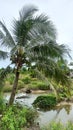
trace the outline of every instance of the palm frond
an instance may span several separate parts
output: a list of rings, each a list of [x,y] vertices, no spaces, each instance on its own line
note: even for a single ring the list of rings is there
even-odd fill
[[[30,43],[26,46],[27,50],[28,50],[36,56],[36,55],[39,56],[40,55],[50,57],[56,59],[54,58],[58,58],[65,59],[67,55],[70,57],[69,50],[69,48],[62,44],[60,45],[56,43],[56,41],[51,39],[50,37],[46,36],[40,36],[36,34],[37,35],[35,39],[34,37],[31,42],[28,42]],[[34,33],[33,37],[35,35]]]
[[[33,17],[33,22],[36,22],[34,23],[39,25],[39,23],[42,24],[46,24],[47,25],[49,21],[48,18],[48,16],[44,14],[40,14],[40,15]]]
[[[52,22],[50,22],[52,21],[47,19],[49,18],[45,15],[42,14],[36,17],[33,16],[33,14],[31,18],[28,17],[27,21],[25,17],[24,16],[24,20],[20,19],[18,20],[14,20],[13,32],[17,43],[19,44],[23,44],[25,47],[25,43],[29,40],[30,41],[31,40],[33,35],[37,36],[36,35],[36,33],[39,35],[43,35],[47,33],[48,36],[52,39],[56,39],[56,30]],[[35,12],[33,10],[32,8],[32,12]],[[28,7],[28,11],[29,13],[29,9]],[[23,12],[26,13],[26,12],[27,11]]]
[[[36,63],[35,68],[37,66],[37,67],[40,71],[43,71],[44,74],[45,74],[45,76],[47,76],[48,77],[49,76],[50,78],[53,78],[57,82],[58,85],[59,83],[63,85],[65,85],[68,87],[71,85],[72,82],[71,82],[71,79],[67,76],[67,73],[65,72],[65,70],[60,67],[60,66],[58,66],[58,64],[53,59],[47,59],[47,60],[45,60],[45,62],[44,62],[44,59],[38,60],[38,62]],[[40,62],[41,61],[41,62]]]
[[[48,18],[49,17],[43,14],[42,14],[38,16],[35,17],[37,18],[34,18],[35,24],[37,27],[35,27],[39,30],[38,33],[40,32],[41,34],[46,33],[48,33],[48,35],[54,37],[52,38],[56,39],[56,35],[57,35],[56,29],[54,25],[50,19]]]
[[[15,43],[9,31],[8,30],[7,27],[5,26],[5,23],[2,22],[0,21],[0,26],[2,28],[3,32],[2,31],[0,31],[0,38],[2,40],[2,43],[5,46],[9,47],[10,49],[12,47],[15,45]],[[3,33],[3,32],[5,32]]]
[[[26,43],[28,39],[28,36],[27,35],[29,31],[32,27],[33,23],[32,24],[32,20],[28,20],[27,22],[14,20],[13,32],[16,43],[20,45],[25,46]]]
[[[4,51],[0,50],[0,59],[6,59],[8,57],[8,53]]]
[[[0,30],[0,43],[1,45],[6,42],[7,42],[6,39],[6,37],[4,33]]]
[[[38,68],[35,68],[34,70],[38,76],[40,80],[41,78],[42,82],[44,80],[45,81],[48,86],[49,84],[51,91],[52,89],[56,97],[57,95],[57,93],[55,87],[53,85],[48,79],[45,75],[45,74],[41,72],[43,71],[39,71]]]
[[[17,45],[16,45],[11,49],[10,54],[10,56],[16,53],[17,49]]]
[[[55,41],[56,40],[56,35],[57,33],[56,33],[56,30],[54,26],[49,19],[48,23],[46,24],[46,20],[42,20],[40,19],[40,20],[37,20],[37,23],[35,19],[35,22],[32,27],[29,31],[28,33],[29,40],[34,39],[36,41],[36,39],[38,39],[40,36],[42,39],[41,39],[42,42],[44,39],[45,38],[45,41],[47,38],[48,40],[50,39],[50,40],[54,40]],[[45,21],[45,22],[42,22]],[[37,18],[38,19],[38,18]],[[44,18],[43,19],[44,19]]]
[[[34,6],[30,5],[32,6],[24,6],[19,13],[20,17],[20,20],[25,20],[25,21],[32,17],[35,12],[39,10]]]
[[[54,79],[58,82],[56,83],[61,83],[62,85],[66,85],[68,88],[70,86],[72,82],[70,78],[70,76],[69,78],[66,74],[66,72],[64,72],[61,68],[57,67],[55,67]]]
[[[72,58],[70,54],[70,50],[71,51],[66,45],[62,44],[60,45],[59,46],[61,51],[63,55],[65,54],[66,56],[66,53],[69,57],[69,58],[73,59]]]

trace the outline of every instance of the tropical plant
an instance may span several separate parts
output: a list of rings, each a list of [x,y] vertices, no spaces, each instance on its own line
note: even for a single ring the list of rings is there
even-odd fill
[[[11,33],[10,33],[5,24],[1,20],[0,23],[0,42],[2,46],[8,47],[10,52],[9,51],[9,55],[11,62],[11,63],[15,65],[15,78],[11,95],[9,102],[10,105],[13,104],[14,98],[15,96],[18,83],[20,71],[23,66],[25,65],[28,67],[32,65],[32,62],[34,62],[36,67],[40,70],[40,68],[43,68],[47,70],[48,70],[49,75],[52,71],[52,73],[55,77],[55,73],[57,69],[56,64],[57,59],[61,58],[62,60],[64,55],[64,54],[69,52],[68,51],[67,48],[63,45],[58,45],[56,42],[56,30],[52,22],[48,18],[47,16],[42,14],[37,16],[35,14],[37,10],[37,8],[33,6],[25,6],[27,7],[23,7],[21,11],[19,13],[19,19],[14,19],[13,26],[12,25],[13,29]],[[62,71],[59,71],[59,75],[60,73]],[[65,75],[64,78],[65,80]]]
[[[45,95],[41,96],[38,96],[33,103],[34,106],[40,108],[44,110],[48,110],[53,107],[56,106],[57,102],[56,97],[53,95]]]
[[[20,130],[26,126],[30,125],[28,126],[30,126],[35,123],[38,115],[36,111],[30,108],[25,107],[21,107],[18,103],[18,105],[12,106],[6,108],[4,112],[3,110],[3,114],[0,120],[0,130]]]

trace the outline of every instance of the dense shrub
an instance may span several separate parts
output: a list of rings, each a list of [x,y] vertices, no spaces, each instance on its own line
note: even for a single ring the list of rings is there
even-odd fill
[[[27,125],[31,125],[30,126],[34,124],[36,120],[36,119],[38,116],[38,114],[36,110],[32,109],[29,108],[29,110],[28,108],[25,114],[26,119],[27,123]]]
[[[49,109],[55,106],[57,102],[56,99],[57,98],[53,95],[46,95],[42,96],[38,96],[34,102],[33,103],[34,106],[37,107],[41,108],[42,109]]]
[[[4,114],[0,122],[0,129],[3,130],[3,129],[6,130],[21,130],[21,126],[22,127],[25,125],[26,121],[25,116],[21,116],[24,114],[24,111],[20,111],[14,107],[9,107],[4,113]]]
[[[9,107],[5,110],[3,115],[0,121],[0,130],[21,130],[21,128],[23,128],[29,124],[29,125],[34,124],[34,121],[36,116],[36,112],[34,110],[26,108],[25,106],[25,108],[13,106]]]
[[[23,84],[29,84],[31,80],[32,79],[28,76],[27,76],[23,79],[21,80],[25,83]]]
[[[31,82],[32,83],[28,86],[30,86],[30,89],[36,90],[40,89],[38,90],[49,90],[50,89],[49,85],[44,82],[40,81],[35,81]]]
[[[44,82],[39,82],[38,81],[37,86],[40,90],[46,90],[50,89],[50,86]]]

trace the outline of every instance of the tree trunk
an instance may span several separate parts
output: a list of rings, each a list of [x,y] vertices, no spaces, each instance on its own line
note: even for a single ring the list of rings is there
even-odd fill
[[[9,105],[12,105],[14,101],[15,96],[18,84],[19,74],[19,72],[17,68],[15,75],[15,78],[12,91],[11,94],[9,101]]]

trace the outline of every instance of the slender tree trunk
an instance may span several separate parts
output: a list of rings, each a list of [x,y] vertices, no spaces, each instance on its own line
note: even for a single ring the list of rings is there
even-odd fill
[[[9,105],[12,105],[14,101],[15,96],[18,84],[19,74],[18,68],[17,70],[16,68],[15,78],[12,91],[11,94],[9,102]]]

